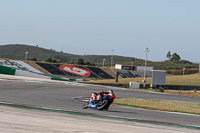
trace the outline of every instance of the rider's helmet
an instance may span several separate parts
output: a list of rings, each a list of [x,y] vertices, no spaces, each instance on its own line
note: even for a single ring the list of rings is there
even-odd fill
[[[109,90],[109,92],[108,90],[109,94],[113,94],[113,90]]]

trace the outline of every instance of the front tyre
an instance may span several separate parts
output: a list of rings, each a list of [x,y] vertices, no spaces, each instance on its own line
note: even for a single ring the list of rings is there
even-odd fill
[[[86,101],[83,105],[83,109],[87,109],[89,104],[89,100],[87,103]]]
[[[104,100],[98,104],[97,107],[98,110],[102,110],[106,108],[108,108],[106,107],[110,105],[109,104],[108,100]]]

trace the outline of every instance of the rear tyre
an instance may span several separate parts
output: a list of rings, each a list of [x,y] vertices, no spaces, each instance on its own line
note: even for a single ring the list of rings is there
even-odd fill
[[[109,108],[109,106],[108,106],[105,108],[106,112]]]
[[[98,104],[97,107],[98,110],[102,110],[106,108],[107,108],[107,107],[109,104],[108,100],[104,100]]]
[[[83,109],[87,109],[89,104],[89,100],[87,103],[86,101],[83,105]]]

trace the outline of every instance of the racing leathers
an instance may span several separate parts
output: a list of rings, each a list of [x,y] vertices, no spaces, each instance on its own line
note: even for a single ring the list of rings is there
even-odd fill
[[[114,95],[113,90],[108,90],[110,91],[101,91],[93,93],[91,97],[90,98],[90,102],[91,100],[92,104],[94,104],[99,101],[102,100],[103,100],[104,95]]]

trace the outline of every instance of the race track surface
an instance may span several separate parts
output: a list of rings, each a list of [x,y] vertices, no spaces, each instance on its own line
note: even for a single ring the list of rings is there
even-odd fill
[[[83,101],[88,99],[92,93],[98,91],[103,90],[105,91],[111,88],[81,84],[72,83],[66,84],[61,83],[41,82],[26,82],[19,80],[20,81],[8,80],[0,80],[0,102],[5,102],[9,103],[20,104],[39,107],[45,107],[49,108],[86,113],[103,116],[108,116],[121,118],[134,119],[155,121],[169,123],[173,123],[182,125],[195,126],[200,126],[200,115],[194,115],[178,113],[165,112],[148,110],[132,108],[116,106],[111,106],[108,111],[100,111],[93,109],[82,109]],[[154,99],[158,99],[173,100],[182,101],[195,102],[199,103],[200,99],[198,98],[185,97],[181,96],[164,94],[147,92],[134,90],[129,90],[117,88],[112,88],[118,98],[133,98]]]
[[[120,121],[106,119],[102,119],[91,117],[76,115],[74,115],[59,113],[44,111],[31,110],[16,108],[8,107],[4,106],[0,106],[0,131],[3,133],[77,133],[75,132],[82,133],[94,133],[94,131],[100,133],[98,132],[107,133],[134,133],[171,133],[196,133],[200,132],[197,130],[193,130],[189,129],[166,126],[147,124],[134,122]]]

